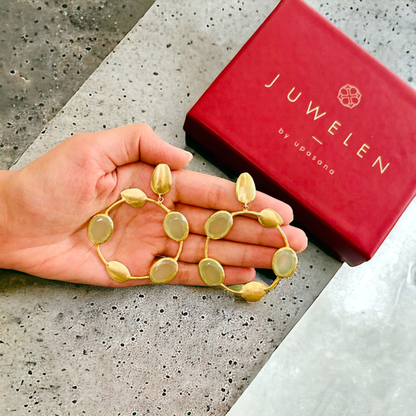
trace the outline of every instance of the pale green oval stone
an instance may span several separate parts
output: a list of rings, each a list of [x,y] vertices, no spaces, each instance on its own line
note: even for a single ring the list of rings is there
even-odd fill
[[[200,261],[198,268],[200,276],[206,285],[211,286],[218,286],[224,281],[225,275],[222,265],[217,261],[213,259],[209,258],[205,258]]]
[[[112,219],[108,215],[102,214],[98,214],[91,219],[88,228],[88,235],[91,241],[95,244],[101,244],[107,241],[111,235],[114,227]]]
[[[178,264],[176,260],[172,258],[166,257],[167,258],[162,258],[155,262],[152,267],[150,271],[150,278],[153,283],[157,283],[159,284],[166,283],[173,279],[177,275],[178,271]]]
[[[273,257],[272,263],[272,267],[274,272],[276,276],[285,278],[292,275],[296,269],[298,261],[297,256],[293,249],[289,247],[285,247],[276,251]]]
[[[205,228],[206,235],[212,239],[220,239],[224,237],[230,230],[233,224],[233,219],[230,213],[226,211],[219,211],[214,214],[206,221]]]
[[[185,240],[189,233],[189,228],[188,223],[184,215],[178,212],[169,212],[165,217],[163,222],[163,226],[166,233],[170,238],[174,240],[179,242]]]

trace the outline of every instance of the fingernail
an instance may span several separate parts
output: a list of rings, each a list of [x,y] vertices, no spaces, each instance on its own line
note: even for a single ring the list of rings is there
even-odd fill
[[[295,252],[300,253],[307,249],[308,245],[308,240],[306,236],[306,242],[304,246],[301,250]]]
[[[190,163],[193,158],[193,154],[187,151],[183,151],[188,154],[188,163]]]

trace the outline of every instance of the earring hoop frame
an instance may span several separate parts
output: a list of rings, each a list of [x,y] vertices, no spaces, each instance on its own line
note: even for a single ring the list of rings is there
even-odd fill
[[[96,214],[90,221],[88,227],[88,236],[90,240],[96,247],[98,256],[104,264],[109,275],[114,280],[122,283],[131,280],[145,280],[150,279],[153,283],[160,284],[168,283],[176,276],[179,270],[178,260],[182,252],[184,240],[189,236],[189,225],[185,216],[179,212],[171,210],[163,204],[164,200],[163,195],[167,193],[171,189],[172,183],[172,178],[169,166],[165,164],[158,164],[154,170],[152,175],[151,184],[152,191],[158,195],[158,200],[150,198],[141,190],[134,188],[125,190],[121,192],[121,199],[112,204],[104,213]],[[146,276],[132,276],[128,268],[123,264],[117,261],[107,261],[101,252],[100,245],[109,240],[114,230],[114,223],[109,214],[113,210],[122,204],[126,203],[134,207],[143,207],[148,201],[162,208],[166,213],[163,222],[163,228],[167,236],[171,239],[179,243],[178,251],[175,257],[162,257],[154,262]]]
[[[283,220],[277,212],[269,208],[264,209],[260,212],[249,210],[248,204],[255,200],[256,190],[253,178],[248,173],[244,173],[239,176],[236,185],[236,196],[239,202],[243,203],[243,209],[235,212],[230,212],[221,210],[211,215],[207,220],[204,228],[207,236],[204,251],[204,257],[199,263],[198,268],[201,279],[209,286],[218,286],[234,294],[239,295],[249,302],[255,302],[261,300],[266,293],[274,289],[282,279],[290,277],[296,270],[298,263],[298,258],[296,253],[290,246],[287,238],[281,227],[283,224]],[[284,242],[284,246],[278,249],[275,253],[272,259],[272,268],[276,276],[275,280],[269,286],[257,281],[250,282],[242,286],[240,290],[236,290],[229,287],[224,284],[225,274],[222,264],[217,260],[209,256],[209,243],[210,239],[219,240],[225,237],[233,227],[234,218],[238,216],[255,216],[261,225],[267,228],[274,228],[278,230]]]

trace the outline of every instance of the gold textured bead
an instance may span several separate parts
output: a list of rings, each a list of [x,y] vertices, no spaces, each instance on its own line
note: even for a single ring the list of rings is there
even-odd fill
[[[198,269],[201,278],[207,286],[218,286],[224,281],[225,275],[222,265],[217,261],[213,259],[209,258],[204,258],[199,262]]]
[[[121,263],[116,261],[111,261],[107,264],[106,265],[106,269],[111,278],[116,281],[122,283],[130,279],[131,277],[130,273],[127,267]]]
[[[142,207],[147,201],[147,197],[145,193],[141,190],[132,188],[134,189],[128,189],[121,192],[121,196],[125,201],[125,202],[134,207]]]
[[[264,284],[260,282],[249,282],[242,287],[241,291],[241,295],[246,301],[251,302],[256,302],[261,300],[266,293],[266,288]]]
[[[281,217],[277,212],[272,209],[265,209],[260,212],[260,215],[258,216],[258,220],[262,226],[269,228],[275,228],[283,224],[283,221]]]
[[[220,239],[227,235],[231,228],[233,224],[233,219],[231,215],[228,211],[218,211],[212,215],[206,222],[204,227],[206,235],[212,239]]]
[[[273,257],[272,262],[272,267],[275,274],[279,277],[286,278],[292,275],[295,271],[297,267],[298,261],[297,255],[293,249],[289,247],[284,247],[278,250],[277,250]]]
[[[168,165],[164,164],[160,164],[156,166],[153,172],[151,182],[151,187],[154,193],[159,194],[157,195],[162,195],[166,193],[171,189],[172,183],[172,177],[170,169]]]
[[[256,191],[255,184],[253,179],[249,173],[242,173],[237,180],[236,185],[236,194],[238,201],[244,204],[248,204],[254,200],[256,195]]]

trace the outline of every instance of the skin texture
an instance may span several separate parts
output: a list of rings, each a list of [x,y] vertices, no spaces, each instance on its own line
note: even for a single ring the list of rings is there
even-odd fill
[[[118,287],[145,284],[150,281],[115,282],[108,275],[87,235],[87,225],[92,216],[103,211],[120,198],[120,191],[130,188],[141,188],[150,198],[157,199],[150,186],[151,174],[158,163],[167,163],[172,170],[173,183],[171,189],[164,197],[164,204],[170,209],[182,212],[188,220],[190,228],[179,263],[179,273],[170,284],[204,285],[199,276],[197,266],[204,255],[204,222],[216,210],[238,211],[242,208],[235,195],[235,184],[226,180],[181,169],[189,163],[192,155],[161,140],[147,125],[136,124],[110,130],[73,136],[19,171],[0,171],[0,193],[2,201],[0,212],[0,267],[22,271],[43,278],[94,285]],[[100,247],[107,261],[117,260],[128,267],[133,276],[146,276],[157,256],[175,256],[179,245],[165,235],[162,224],[165,213],[160,207],[147,202],[142,208],[136,208],[123,204],[111,213],[115,226],[113,236]],[[255,219],[237,217],[232,230],[223,240],[210,242],[210,256],[217,259],[223,264],[226,275],[225,285],[250,282],[255,276],[254,268],[270,268],[273,254],[283,243],[277,230],[263,228]],[[285,223],[283,228],[293,249],[299,252],[306,248],[307,240],[303,231],[289,225],[293,218],[291,208],[286,204],[259,192],[249,208],[256,211],[269,207],[279,212]]]

